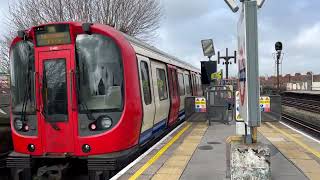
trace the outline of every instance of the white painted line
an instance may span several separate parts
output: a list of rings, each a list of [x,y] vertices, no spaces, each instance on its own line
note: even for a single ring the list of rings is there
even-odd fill
[[[0,107],[0,113],[7,115],[6,114],[8,113],[4,112]]]
[[[157,143],[154,145],[144,153],[128,165],[120,171],[114,176],[109,180],[116,180],[122,176],[124,174],[132,167],[140,161],[146,156],[153,150],[158,146],[170,136],[175,132],[184,124],[186,123],[184,122],[181,124],[173,130],[163,138]]]
[[[289,128],[299,133],[312,140],[318,143],[320,143],[320,140],[316,139],[313,137],[301,131],[296,129],[289,125],[285,123],[280,121],[280,123]]]

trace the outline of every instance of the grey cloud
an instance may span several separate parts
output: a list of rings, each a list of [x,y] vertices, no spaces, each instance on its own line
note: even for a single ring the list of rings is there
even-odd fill
[[[227,46],[231,51],[237,48],[236,36],[237,30],[236,31],[238,15],[231,12],[223,0],[188,1],[176,0],[163,0],[165,12],[165,18],[159,33],[159,37],[156,41],[156,46],[180,58],[200,67],[199,60],[207,60],[202,54],[200,40],[206,38],[213,38],[217,50],[221,50],[223,55]],[[272,54],[274,51],[274,43],[277,41],[282,41],[284,45],[284,59],[285,65],[282,72],[287,73],[302,72],[312,70],[319,73],[320,62],[318,62],[319,56],[313,49],[320,49],[320,45],[315,43],[307,52],[304,46],[311,42],[304,42],[303,33],[314,27],[320,18],[320,13],[318,13],[318,8],[320,1],[316,0],[300,1],[285,0],[277,1],[267,0],[262,9],[258,11],[259,21],[259,52],[260,74],[267,74],[272,75],[274,72],[274,61]],[[237,66],[231,66],[231,74],[237,75]],[[297,43],[297,36],[300,36],[300,43]]]

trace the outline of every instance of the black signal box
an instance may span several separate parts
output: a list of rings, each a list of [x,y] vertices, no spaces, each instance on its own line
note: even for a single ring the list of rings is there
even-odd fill
[[[210,84],[211,80],[211,75],[212,73],[216,73],[217,71],[217,61],[201,61],[201,80],[202,84]]]

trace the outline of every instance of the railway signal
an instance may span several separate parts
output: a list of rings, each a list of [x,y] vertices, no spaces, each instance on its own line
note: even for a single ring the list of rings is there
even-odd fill
[[[282,42],[279,41],[275,43],[275,47],[276,53],[274,53],[274,56],[276,60],[277,76],[277,90],[279,94],[280,90],[280,78],[279,80],[280,76],[279,78],[280,71],[279,73],[279,67],[282,62],[283,55],[282,51],[283,47]]]

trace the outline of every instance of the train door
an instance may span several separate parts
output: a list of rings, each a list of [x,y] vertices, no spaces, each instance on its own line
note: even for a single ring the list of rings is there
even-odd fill
[[[69,153],[74,151],[74,139],[72,115],[72,95],[73,95],[72,91],[73,75],[71,65],[71,54],[70,50],[63,50],[61,51],[39,52],[38,56],[39,64],[40,85],[41,109],[40,107],[41,115],[40,122],[42,127],[40,131],[42,137],[42,145],[45,152],[52,153]]]
[[[170,100],[170,104],[169,117],[168,121],[169,125],[173,124],[175,123],[178,116],[180,103],[179,98],[177,77],[177,71],[175,67],[170,65],[168,65],[168,75]]]
[[[184,75],[182,70],[179,69],[177,72],[178,72],[178,79],[179,89],[180,103],[179,112],[182,113],[184,109],[184,105],[185,95],[186,94],[185,89]]]
[[[190,73],[187,71],[185,71],[184,78],[185,85],[186,91],[186,97],[191,96],[192,96],[191,86],[190,79]]]
[[[166,124],[169,112],[170,104],[170,103],[167,78],[166,65],[162,63],[154,61],[151,61],[151,65],[153,86],[155,105],[156,110],[155,113],[154,125],[153,130],[155,134],[159,129],[160,129],[164,128]]]
[[[151,77],[150,62],[148,58],[139,55],[137,56],[138,60],[138,63],[140,79],[141,94],[142,98],[143,112],[143,118],[141,132],[142,134],[140,140],[142,142],[146,139],[152,135],[152,129],[154,120],[155,112],[154,95],[152,85]]]
[[[196,96],[196,90],[197,92],[196,86],[195,77],[194,73],[191,73],[191,80],[192,94],[194,96]]]

